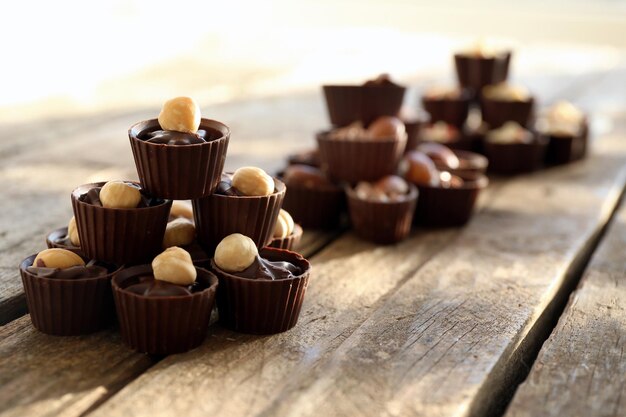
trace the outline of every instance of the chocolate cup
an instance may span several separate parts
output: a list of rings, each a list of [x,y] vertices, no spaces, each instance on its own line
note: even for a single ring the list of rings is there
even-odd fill
[[[332,139],[328,137],[329,132],[321,132],[316,135],[319,148],[322,167],[330,179],[352,183],[360,181],[375,181],[387,175],[395,174],[398,163],[404,152],[406,144],[406,137],[398,140],[394,138],[384,139],[362,139],[348,140]]]
[[[269,248],[265,248],[260,251],[260,256],[272,261],[286,261],[300,267],[304,272],[300,275],[291,279],[269,280],[259,280],[243,278],[223,271],[212,260],[212,269],[219,279],[220,287],[217,300],[220,324],[227,328],[241,333],[260,334],[274,334],[286,331],[295,326],[299,316],[309,279],[311,267],[308,261],[297,253],[284,250]]]
[[[569,163],[584,158],[587,152],[588,142],[588,123],[585,121],[583,128],[579,135],[552,135],[546,134],[541,136],[547,140],[548,144],[546,152],[546,163],[550,165],[556,165]]]
[[[142,185],[150,194],[163,198],[180,200],[200,198],[212,194],[219,183],[225,160],[230,136],[230,131],[227,126],[217,121],[208,119],[201,119],[200,128],[212,133],[219,138],[204,143],[185,145],[171,145],[151,143],[138,138],[146,131],[159,130],[160,126],[157,119],[152,119],[137,123],[130,128],[128,133],[139,178]]]
[[[274,248],[292,251],[296,248],[299,243],[301,239],[303,234],[303,230],[300,225],[296,224],[293,231],[289,236],[282,238],[273,238],[271,242],[268,246]]]
[[[395,85],[373,86],[345,85],[324,85],[323,90],[331,123],[336,127],[346,126],[356,121],[362,121],[365,126],[381,116],[398,116],[401,108],[406,90],[406,87]]]
[[[461,226],[467,223],[471,217],[479,192],[488,185],[488,180],[486,176],[479,174],[477,175],[471,175],[461,176],[465,181],[462,187],[456,188],[445,188],[422,185],[418,185],[419,195],[414,219],[414,223],[427,227],[446,227]]]
[[[390,202],[378,202],[366,200],[359,198],[351,187],[346,187],[346,193],[348,197],[348,205],[351,223],[357,234],[364,239],[381,244],[392,244],[400,241],[406,238],[410,234],[412,221],[415,210],[418,193],[417,188],[411,184],[409,193],[400,201]]]
[[[289,183],[288,188],[283,204],[283,208],[290,213],[295,222],[307,229],[335,229],[340,225],[343,213],[345,209],[345,194],[342,188],[334,186],[328,186],[317,188],[311,188]]]
[[[112,272],[102,277],[78,279],[60,279],[40,277],[28,272],[26,268],[32,265],[37,255],[31,255],[22,261],[19,267],[31,321],[36,329],[47,334],[61,336],[69,336],[93,333],[107,327],[114,322],[115,314],[110,284],[111,278],[117,271]]]
[[[286,187],[282,181],[274,178],[276,192],[267,196],[229,196],[217,194],[192,201],[196,228],[199,243],[204,248],[208,255],[212,255],[217,245],[227,236],[234,233],[239,233],[251,238],[259,248],[267,246],[271,241],[277,218],[285,196]]]
[[[78,254],[79,256],[83,256],[82,252],[80,247],[71,244],[69,245],[58,243],[58,240],[67,236],[68,234],[68,227],[63,227],[54,230],[47,235],[46,239],[46,243],[48,248],[57,248],[69,250],[73,252]]]
[[[454,59],[455,67],[458,79],[461,86],[469,89],[473,96],[476,97],[484,86],[505,81],[508,76],[509,66],[511,55],[511,51],[506,51],[494,57],[479,57],[458,53],[454,55]]]
[[[80,239],[82,252],[89,258],[112,263],[118,265],[127,265],[151,261],[160,252],[172,202],[171,200],[164,200],[160,204],[149,207],[127,209],[107,208],[94,205],[79,200],[80,196],[84,194],[94,187],[102,187],[106,182],[100,182],[78,186],[71,194],[72,205]]]
[[[439,171],[446,171],[454,175],[465,177],[480,174],[484,174],[487,170],[489,163],[488,159],[484,156],[474,152],[459,150],[453,150],[459,159],[460,164],[458,168],[452,169],[440,162],[435,161],[435,165]]]
[[[523,127],[527,127],[531,121],[535,101],[532,97],[524,101],[516,101],[494,100],[482,97],[480,103],[483,120],[493,129],[500,127],[510,120],[518,123]]]
[[[425,109],[430,115],[430,119],[431,123],[442,121],[448,124],[453,125],[460,129],[464,125],[469,113],[470,103],[470,94],[464,91],[458,99],[450,99],[446,98],[442,99],[435,99],[426,97],[422,97],[422,103]]]
[[[541,167],[547,150],[547,139],[539,137],[530,144],[525,143],[503,144],[492,143],[487,140],[484,145],[486,155],[489,161],[489,172],[505,175],[512,175],[534,171]]]
[[[407,141],[404,152],[405,154],[412,150],[415,150],[418,145],[420,141],[420,128],[426,123],[422,120],[413,120],[409,121],[402,121],[404,122],[407,135]]]
[[[205,282],[208,286],[205,290],[189,295],[177,296],[162,296],[152,297],[137,294],[124,290],[135,277],[152,273],[152,265],[141,265],[121,270],[116,274],[111,283],[119,322],[122,339],[129,347],[137,351],[157,355],[164,355],[184,352],[199,346],[207,335],[211,313],[215,303],[218,281],[216,276],[207,270],[196,267],[197,275],[196,281]]]

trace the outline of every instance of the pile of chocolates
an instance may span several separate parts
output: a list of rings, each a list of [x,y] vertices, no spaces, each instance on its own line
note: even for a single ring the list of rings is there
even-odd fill
[[[118,320],[123,341],[135,350],[160,355],[186,351],[200,345],[206,336],[216,300],[220,324],[235,331],[258,334],[272,334],[288,330],[297,323],[311,269],[308,261],[292,250],[302,236],[303,230],[282,207],[286,185],[257,167],[242,167],[231,173],[222,173],[231,131],[221,122],[202,118],[197,104],[191,98],[179,97],[165,103],[157,119],[137,123],[129,129],[129,137],[140,181],[112,181],[80,185],[70,194],[74,215],[67,226],[53,231],[45,239],[49,248],[25,259],[19,266],[32,323],[41,332],[56,335],[79,335],[99,330]]]

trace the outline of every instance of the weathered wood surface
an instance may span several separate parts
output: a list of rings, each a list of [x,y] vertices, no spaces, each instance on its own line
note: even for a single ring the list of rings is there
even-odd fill
[[[622,206],[608,230],[606,236],[587,269],[578,289],[572,294],[569,303],[554,332],[544,345],[527,379],[519,388],[507,412],[506,417],[555,416],[568,416],[603,417],[626,415],[626,358],[623,354],[626,343],[626,226],[626,204]]]

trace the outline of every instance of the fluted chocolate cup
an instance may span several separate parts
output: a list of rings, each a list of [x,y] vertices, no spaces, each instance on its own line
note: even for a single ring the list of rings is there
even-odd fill
[[[406,136],[400,139],[396,138],[376,139],[329,139],[329,132],[322,132],[317,134],[317,140],[320,152],[320,157],[322,168],[331,179],[351,183],[355,183],[359,181],[375,181],[387,175],[395,174],[398,163],[404,152],[406,144]]]
[[[300,225],[296,224],[293,231],[290,235],[283,238],[274,237],[271,242],[268,246],[272,248],[294,251],[299,243],[301,239],[303,234],[303,230]]]
[[[460,85],[465,88],[468,88],[475,97],[478,95],[484,86],[501,82],[507,80],[511,55],[511,51],[505,51],[493,57],[482,57],[459,53],[454,55],[455,68]]]
[[[48,248],[57,248],[69,250],[83,256],[79,246],[75,246],[69,241],[68,232],[68,227],[63,227],[54,230],[47,235],[46,239],[46,243]]]
[[[459,160],[459,167],[452,169],[440,161],[434,161],[436,166],[439,171],[446,171],[454,175],[461,176],[461,177],[479,174],[484,174],[487,170],[489,163],[488,159],[484,156],[475,152],[460,150],[455,150],[453,151]]]
[[[202,118],[199,129],[207,132],[208,141],[203,143],[184,145],[172,145],[149,143],[143,137],[151,131],[160,130],[160,126],[157,119],[146,120],[131,126],[128,133],[139,178],[142,185],[150,194],[164,198],[181,200],[198,198],[210,195],[214,192],[220,180],[226,156],[230,135],[230,131],[227,126],[217,121]]]
[[[294,278],[273,280],[243,278],[227,272],[223,271],[212,260],[212,269],[219,279],[220,287],[217,300],[220,324],[227,328],[238,332],[254,334],[273,334],[287,331],[296,325],[300,313],[310,274],[311,267],[308,261],[297,253],[284,250],[269,248],[265,248],[260,251],[260,256],[271,261],[284,261],[289,262],[299,267],[304,272]]]
[[[379,117],[384,116],[398,116],[401,108],[406,90],[404,86],[394,85],[324,85],[323,90],[331,123],[336,127],[342,127],[359,120],[366,126]]]
[[[418,145],[420,141],[420,130],[422,126],[425,122],[419,119],[413,120],[403,120],[405,127],[407,135],[407,141],[404,152],[405,154],[412,150],[415,150]]]
[[[464,125],[469,113],[470,105],[470,94],[464,90],[458,98],[430,98],[426,96],[422,97],[422,103],[425,109],[429,114],[431,123],[441,121],[454,126],[460,129]]]
[[[541,134],[548,143],[546,153],[546,163],[550,165],[556,165],[569,163],[584,158],[587,152],[588,142],[588,122],[585,121],[581,132],[577,135],[557,134]]]
[[[211,312],[215,304],[218,281],[214,274],[205,269],[196,267],[197,275],[196,281],[206,286],[204,290],[189,295],[175,296],[146,296],[133,293],[124,289],[137,282],[138,277],[152,274],[152,265],[140,265],[121,270],[111,281],[122,339],[131,348],[137,351],[157,355],[164,355],[184,352],[199,346],[207,336]]]
[[[494,129],[500,127],[510,120],[518,123],[523,127],[528,127],[532,119],[535,100],[531,97],[526,100],[511,101],[503,100],[496,100],[483,97],[480,100],[481,109],[483,120],[489,125],[490,129]]]
[[[541,167],[545,157],[547,148],[547,141],[545,137],[538,136],[532,143],[515,143],[509,144],[493,143],[486,140],[484,144],[485,153],[489,161],[489,172],[504,175],[512,175],[535,171]]]
[[[162,243],[172,203],[172,200],[158,199],[156,205],[148,207],[126,209],[114,208],[106,208],[81,201],[81,197],[93,188],[103,186],[105,182],[80,185],[71,194],[72,205],[77,226],[81,245],[81,250],[88,258],[113,263],[117,265],[128,265],[147,262],[162,251]]]
[[[110,284],[111,278],[118,269],[111,266],[110,273],[105,276],[92,278],[64,279],[41,277],[28,272],[27,268],[33,265],[36,255],[32,255],[22,261],[19,267],[31,321],[36,329],[47,334],[61,336],[69,336],[87,334],[106,328],[115,321],[115,313]]]
[[[400,241],[406,238],[410,233],[412,221],[415,209],[418,192],[415,186],[410,185],[409,193],[400,200],[391,202],[384,202],[372,201],[359,198],[352,187],[346,187],[346,191],[348,198],[348,205],[351,223],[355,231],[360,237],[373,242],[381,244],[392,244]]]
[[[488,185],[488,181],[487,177],[481,174],[469,175],[461,176],[464,181],[462,187],[446,188],[440,186],[418,185],[419,195],[414,218],[414,223],[427,227],[446,227],[461,226],[467,223],[471,217],[480,191]]]
[[[334,229],[340,226],[345,207],[345,194],[342,188],[335,186],[328,186],[308,187],[297,184],[288,184],[288,191],[285,196],[282,208],[289,212],[295,222],[300,224],[306,229]]]
[[[202,198],[193,200],[193,209],[198,241],[209,255],[213,254],[216,247],[224,237],[234,233],[239,233],[249,237],[254,241],[258,248],[264,247],[271,243],[272,237],[277,219],[285,196],[286,187],[282,182],[274,177],[275,192],[267,196],[229,196],[217,194]]]

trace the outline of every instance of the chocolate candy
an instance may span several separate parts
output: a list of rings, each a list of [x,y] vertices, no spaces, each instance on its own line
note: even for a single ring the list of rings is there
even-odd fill
[[[203,290],[207,287],[199,281],[197,281],[189,285],[177,285],[164,281],[155,279],[153,275],[144,275],[137,278],[139,282],[125,288],[126,291],[140,295],[150,297],[186,296]]]
[[[330,187],[334,186],[320,169],[305,165],[295,164],[287,167],[283,175],[283,180],[287,186],[300,186],[308,188],[313,188]]]
[[[101,207],[104,207],[100,198],[100,194],[102,187],[93,187],[83,194],[78,198],[79,201]],[[155,206],[163,204],[163,200],[156,198],[151,197],[144,194],[143,190],[139,189],[141,193],[140,200],[136,208],[142,208]],[[139,188],[139,186],[132,183],[127,183],[133,186]]]
[[[175,131],[157,130],[158,131],[149,132],[147,142],[168,145],[185,145],[202,143],[207,142],[204,137],[196,133],[188,133]]]
[[[442,165],[450,169],[458,169],[460,165],[460,161],[456,154],[452,150],[446,146],[438,143],[430,142],[422,143],[417,147],[417,150],[426,154],[430,158],[438,165]]]
[[[28,272],[39,277],[55,279],[73,280],[103,277],[109,274],[109,269],[115,269],[111,266],[104,266],[107,265],[93,260],[85,265],[72,266],[67,268],[54,268],[34,265],[26,268]]]
[[[405,126],[400,119],[390,116],[381,116],[369,125],[367,131],[370,138],[375,139],[388,139],[390,138],[399,139],[406,135],[406,131]]]
[[[275,280],[292,279],[302,274],[303,272],[300,268],[290,262],[282,261],[271,261],[264,259],[257,255],[252,264],[242,271],[233,273],[233,275],[248,279],[265,280]]]

